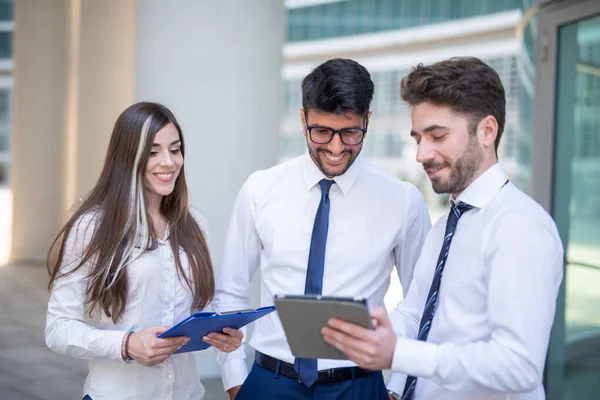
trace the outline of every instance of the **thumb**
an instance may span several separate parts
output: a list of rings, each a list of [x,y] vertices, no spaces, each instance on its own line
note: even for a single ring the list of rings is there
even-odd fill
[[[372,319],[374,323],[374,328],[387,327],[391,324],[386,310],[382,307],[376,307],[371,310],[370,314]]]
[[[158,335],[163,333],[170,329],[172,327],[166,326],[156,326],[156,327],[149,328]]]

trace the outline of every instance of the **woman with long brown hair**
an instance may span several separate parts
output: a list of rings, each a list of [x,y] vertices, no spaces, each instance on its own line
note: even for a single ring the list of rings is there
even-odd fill
[[[104,166],[98,182],[58,234],[49,252],[48,259],[50,300],[48,307],[45,335],[47,346],[58,353],[90,360],[90,369],[84,387],[84,395],[94,400],[167,398],[174,399],[202,399],[204,391],[197,374],[195,359],[191,353],[171,355],[189,339],[184,337],[160,339],[156,337],[195,310],[200,310],[207,306],[214,294],[214,275],[206,239],[207,223],[204,217],[188,205],[188,195],[183,166],[185,150],[183,134],[173,114],[161,104],[142,102],[128,107],[117,119],[111,138]],[[226,329],[227,334],[211,333],[206,341],[219,350],[230,352],[241,346],[242,331]],[[96,322],[85,321],[86,311]]]

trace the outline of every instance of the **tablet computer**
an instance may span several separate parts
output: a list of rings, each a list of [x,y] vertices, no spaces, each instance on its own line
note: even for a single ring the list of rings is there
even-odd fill
[[[291,350],[295,357],[346,360],[348,356],[326,342],[320,330],[327,325],[329,319],[335,318],[357,324],[366,328],[372,329],[371,319],[367,305],[367,301],[363,298],[318,296],[308,295],[276,295],[274,301]]]

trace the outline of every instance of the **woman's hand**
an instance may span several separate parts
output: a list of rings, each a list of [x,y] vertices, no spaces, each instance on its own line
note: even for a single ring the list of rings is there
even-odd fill
[[[171,328],[164,326],[153,326],[131,334],[127,348],[127,355],[132,358],[138,363],[145,366],[152,366],[160,363],[167,359],[176,351],[190,340],[186,337],[158,338],[157,336]]]
[[[225,352],[231,352],[239,348],[241,344],[243,337],[243,331],[231,328],[225,328],[222,330],[226,333],[224,334],[214,332],[209,334],[202,339],[202,340],[218,349]]]

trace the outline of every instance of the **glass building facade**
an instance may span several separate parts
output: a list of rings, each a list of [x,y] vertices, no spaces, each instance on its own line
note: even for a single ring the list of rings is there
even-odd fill
[[[460,20],[477,24],[482,18],[501,14],[518,13],[522,18],[514,24],[506,40],[511,43],[511,50],[480,57],[498,72],[506,90],[507,104],[507,119],[499,150],[499,155],[512,181],[527,192],[529,185],[529,168],[530,136],[535,73],[534,60],[535,18],[531,18],[532,1],[514,0],[432,0],[428,1],[412,0],[347,0],[296,8],[288,10],[288,46],[303,46],[306,56],[312,43],[317,46],[330,41],[367,37],[380,34],[404,36],[405,28],[441,26],[440,23],[456,23],[452,29],[460,29]],[[383,167],[399,178],[413,183],[420,189],[429,205],[434,219],[442,213],[446,205],[446,197],[435,195],[427,177],[414,161],[416,146],[410,135],[410,121],[409,108],[400,100],[399,89],[400,80],[408,74],[412,66],[380,68],[370,72],[376,88],[371,108],[373,114],[362,150],[363,156]],[[282,128],[282,140],[281,159],[285,160],[302,154],[306,147],[298,111],[301,107],[301,76],[285,78],[284,112]],[[396,57],[401,50],[357,49],[366,53],[378,52],[381,57]],[[469,45],[469,37],[455,40],[461,45]],[[436,49],[432,48],[429,57],[435,59]],[[321,61],[330,57],[321,55]],[[441,42],[439,50],[446,46]]]
[[[12,80],[12,40],[14,25],[12,12],[13,8],[13,4],[12,0],[0,0],[0,187],[8,185],[8,181],[10,165],[10,104]]]
[[[371,33],[420,26],[433,23],[476,17],[529,6],[534,1],[512,0],[348,0],[305,7],[294,8],[288,12],[288,42],[314,40]]]

